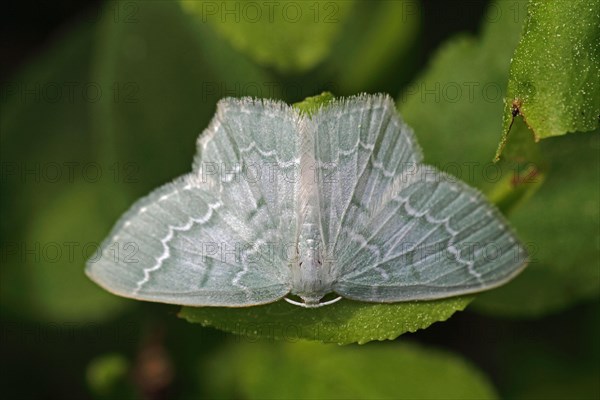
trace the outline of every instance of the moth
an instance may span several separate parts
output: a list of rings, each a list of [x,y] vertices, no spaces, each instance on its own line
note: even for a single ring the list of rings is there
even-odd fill
[[[412,131],[401,119],[390,96],[366,94],[332,101],[310,115],[279,101],[227,97],[218,103],[216,114],[197,142],[197,151],[191,172],[161,187],[135,203],[116,224],[95,257],[89,260],[85,271],[91,279],[111,293],[135,299],[193,306],[247,307],[283,300],[307,308],[324,306],[345,298],[364,302],[385,303],[444,298],[491,289],[509,281],[526,266],[527,254],[501,213],[474,188],[422,162],[423,156]],[[114,247],[136,249],[129,257],[117,256]]]

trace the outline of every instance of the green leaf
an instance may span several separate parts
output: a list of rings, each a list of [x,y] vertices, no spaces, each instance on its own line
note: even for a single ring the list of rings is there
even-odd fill
[[[474,304],[478,309],[507,315],[534,316],[559,310],[583,300],[596,298],[600,290],[600,255],[597,245],[600,241],[598,226],[600,219],[600,189],[597,184],[600,180],[600,132],[581,135],[571,135],[546,139],[539,145],[543,156],[550,165],[547,176],[541,187],[523,207],[516,208],[509,219],[527,245],[530,253],[530,264],[518,278],[501,288],[478,297]]]
[[[329,92],[325,92],[320,95],[309,97],[302,101],[294,104],[294,108],[295,107],[304,113],[309,115],[320,108],[321,106],[325,106],[334,99],[334,95]]]
[[[532,131],[536,140],[578,131],[593,131],[599,127],[600,105],[600,2],[596,0],[570,1],[547,1],[531,0],[528,7],[528,16],[523,35],[511,63],[506,105],[504,111],[504,129],[505,133],[498,151],[498,155],[506,141],[513,111],[519,113]]]
[[[275,345],[266,343],[237,343],[218,353],[203,373],[209,375],[209,397],[215,398],[280,399],[346,399],[492,399],[497,397],[488,379],[480,372],[464,360],[454,354],[403,343],[385,346],[369,345],[362,347],[351,346],[342,348],[331,345],[300,342]]]
[[[353,5],[353,1],[301,2],[288,0],[277,2],[246,2],[240,1],[222,2],[181,0],[184,9],[196,17],[197,23],[208,24],[231,43],[234,48],[250,57],[260,65],[273,67],[284,73],[305,71],[313,67],[326,57],[334,43],[348,13]]]
[[[312,309],[304,309],[282,301],[267,305],[243,308],[183,307],[179,316],[191,322],[213,327],[226,331],[245,336],[283,340],[305,339],[337,344],[364,343],[375,340],[392,340],[402,334],[426,328],[434,322],[447,320],[455,311],[463,310],[473,297],[458,297],[444,300],[423,302],[411,302],[391,304],[372,304],[352,301],[344,299],[334,304],[322,308]]]

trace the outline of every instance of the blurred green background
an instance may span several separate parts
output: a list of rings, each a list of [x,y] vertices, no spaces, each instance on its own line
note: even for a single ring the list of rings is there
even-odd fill
[[[13,3],[3,13],[0,132],[0,253],[1,391],[8,398],[91,399],[244,398],[600,398],[600,351],[599,289],[600,285],[600,133],[571,133],[534,144],[524,122],[518,118],[511,134],[518,139],[500,164],[490,164],[501,136],[510,61],[521,36],[527,11],[527,1],[307,1],[245,2],[156,0],[79,3],[71,1]],[[239,336],[201,325],[220,326],[213,316],[200,314],[200,325],[178,318],[179,307],[120,299],[105,292],[84,277],[84,264],[119,216],[140,196],[190,170],[197,136],[206,127],[220,98],[228,96],[274,97],[292,103],[327,90],[340,97],[363,92],[386,92],[393,96],[404,119],[415,129],[427,161],[482,189],[505,212],[532,255],[528,270],[507,286],[479,296],[466,309],[447,320],[390,341],[341,346],[301,341],[302,322],[280,328],[279,335],[250,332],[249,324],[224,330],[249,333]],[[446,318],[465,304],[443,316],[420,316],[428,323]]]

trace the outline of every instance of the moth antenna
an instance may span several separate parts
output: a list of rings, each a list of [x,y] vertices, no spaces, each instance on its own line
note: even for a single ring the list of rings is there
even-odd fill
[[[319,308],[324,306],[333,304],[342,299],[342,296],[338,296],[337,298],[324,302],[315,304],[316,305],[310,305],[303,302],[300,302],[284,297],[284,300],[291,304],[305,308]]]

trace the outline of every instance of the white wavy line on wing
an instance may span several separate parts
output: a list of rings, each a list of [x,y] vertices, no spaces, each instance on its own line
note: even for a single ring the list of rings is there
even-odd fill
[[[205,215],[200,218],[190,218],[184,225],[178,226],[169,226],[167,235],[160,240],[163,247],[163,251],[160,256],[156,258],[156,262],[152,267],[143,269],[144,277],[136,283],[136,288],[133,292],[134,295],[138,294],[141,289],[150,279],[151,273],[161,268],[164,261],[170,257],[170,249],[168,244],[173,238],[175,231],[182,231],[184,232],[190,230],[193,225],[197,223],[204,224],[212,217],[213,211],[219,208],[222,204],[219,202],[213,204],[209,204],[209,209]]]

